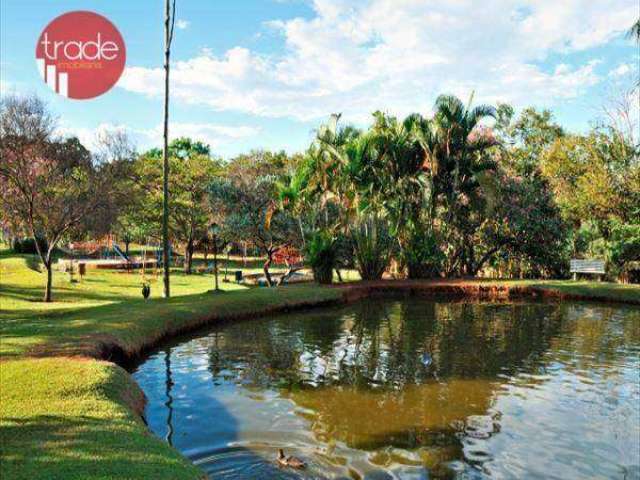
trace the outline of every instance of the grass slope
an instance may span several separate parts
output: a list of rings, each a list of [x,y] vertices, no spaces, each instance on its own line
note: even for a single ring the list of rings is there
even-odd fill
[[[187,462],[173,449],[150,434],[138,415],[131,409],[141,406],[142,393],[127,373],[115,364],[91,360],[72,360],[64,358],[50,358],[0,362],[0,376],[2,383],[0,394],[1,415],[0,420],[0,478],[7,479],[123,479],[127,478],[180,479],[203,478],[202,472]]]
[[[603,300],[604,301],[616,301],[640,303],[640,285],[636,284],[619,284],[604,282],[561,280],[551,280],[542,282],[530,280],[522,282],[535,289],[553,291],[574,296],[582,296],[586,298]]]
[[[71,283],[67,274],[54,271],[54,303],[41,302],[46,274],[38,272],[38,263],[34,255],[15,255],[3,250],[0,254],[0,357],[21,355],[49,343],[59,346],[86,340],[86,335],[113,334],[124,331],[126,326],[123,322],[131,308],[135,313],[133,318],[152,316],[171,307],[161,307],[161,278],[147,275],[151,283],[151,299],[145,303],[141,295],[142,276],[137,272],[106,270],[90,270],[81,282]],[[171,286],[174,299],[182,296],[202,294],[213,288],[214,279],[212,274],[198,274],[186,275],[176,268],[172,274]],[[225,291],[243,291],[248,289],[244,286],[220,281],[220,287]],[[245,274],[260,271],[254,264],[242,270]],[[185,301],[175,301],[176,308]],[[239,266],[234,263],[229,267],[235,269]]]
[[[158,298],[160,287],[158,279],[151,299],[145,301],[140,296],[140,274],[92,269],[81,283],[69,283],[67,275],[55,273],[54,303],[46,304],[40,301],[44,276],[37,271],[37,261],[30,255],[10,255],[6,253],[0,254],[0,457],[0,478],[23,479],[109,479],[114,478],[194,479],[202,477],[202,472],[162,441],[149,433],[137,414],[143,397],[138,387],[124,370],[111,363],[79,358],[70,358],[66,355],[91,351],[97,342],[108,340],[132,352],[166,332],[194,324],[213,315],[243,315],[300,303],[338,298],[340,292],[304,286],[281,289],[250,289],[230,283],[221,283],[222,294],[206,293],[213,285],[213,276],[209,274],[185,275],[176,270],[172,277],[173,299]],[[34,352],[65,355],[40,359],[23,357]]]

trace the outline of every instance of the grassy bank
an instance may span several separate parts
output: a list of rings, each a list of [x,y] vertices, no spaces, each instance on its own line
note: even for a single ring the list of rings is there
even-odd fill
[[[72,360],[64,358],[50,358],[0,362],[1,387],[0,392],[1,415],[0,420],[0,479],[105,479],[109,478],[194,479],[202,477],[201,471],[187,462],[173,449],[149,434],[136,412],[142,405],[142,393],[127,373],[115,364],[91,360]]]
[[[530,280],[522,283],[539,291],[551,291],[576,297],[583,297],[587,299],[607,301],[616,301],[640,304],[640,285],[606,283],[606,282],[577,281],[565,280],[551,280],[542,282]]]
[[[124,370],[111,363],[69,356],[98,353],[102,344],[115,345],[130,354],[168,333],[196,325],[212,317],[238,317],[279,308],[340,298],[340,292],[332,289],[298,286],[281,289],[248,288],[230,283],[221,283],[224,293],[211,295],[213,276],[208,274],[185,275],[176,270],[172,278],[173,299],[158,298],[159,282],[152,298],[146,301],[140,297],[140,274],[92,269],[81,283],[70,283],[64,274],[55,275],[54,304],[41,303],[43,274],[39,273],[33,256],[5,254],[0,255],[0,403],[0,478],[24,479],[123,478],[199,479],[203,474],[174,450],[149,433],[139,416],[143,397],[138,387]],[[50,358],[28,358],[34,354],[46,355]]]
[[[1,455],[0,478],[24,479],[87,478],[198,478],[202,474],[172,449],[148,432],[136,413],[141,407],[141,392],[125,371],[111,363],[68,355],[95,355],[119,349],[126,354],[133,354],[164,336],[218,318],[238,318],[290,307],[338,300],[345,294],[343,289],[303,285],[276,289],[248,288],[229,283],[220,283],[227,292],[220,294],[207,293],[213,283],[212,275],[202,274],[187,276],[176,271],[172,281],[174,298],[159,299],[159,281],[152,286],[152,298],[146,301],[140,298],[140,274],[109,271],[90,271],[81,283],[70,283],[64,274],[56,274],[53,305],[40,302],[43,280],[32,257],[5,254],[0,255],[0,442]],[[640,287],[591,282],[552,281],[457,281],[437,284],[528,288],[543,292],[590,297],[611,301],[632,301],[640,298]]]
[[[142,327],[154,320],[166,317],[168,309],[179,315],[185,313],[180,307],[181,301],[176,301],[169,307],[163,306],[161,295],[161,277],[148,270],[146,278],[151,282],[151,299],[145,302],[141,295],[142,277],[140,273],[114,270],[89,270],[81,282],[71,283],[68,275],[62,272],[54,272],[54,303],[41,303],[45,275],[38,268],[38,263],[34,255],[14,255],[5,251],[0,253],[0,357],[20,355],[49,346],[55,346],[58,353],[65,353],[63,347],[78,346],[81,340],[86,346],[87,336],[122,334],[124,340],[135,341],[135,332],[131,336],[126,330],[141,325],[134,325],[141,317],[147,320]],[[172,275],[172,295],[177,298],[202,294],[213,288],[214,279],[212,274],[197,273],[186,275],[176,268]],[[220,288],[226,292],[247,290],[245,286],[220,281]],[[194,307],[208,308],[204,297],[194,303]],[[253,264],[243,270],[244,274],[259,271]],[[129,322],[124,321],[131,308],[134,313]],[[143,327],[139,334],[146,333]],[[119,317],[124,313],[125,319]]]

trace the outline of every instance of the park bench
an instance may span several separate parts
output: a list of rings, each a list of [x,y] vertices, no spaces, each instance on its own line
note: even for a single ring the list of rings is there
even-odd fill
[[[573,279],[577,281],[577,276],[580,272],[580,274],[591,274],[598,275],[598,281],[605,273],[605,261],[598,259],[570,259],[570,271],[573,275]]]

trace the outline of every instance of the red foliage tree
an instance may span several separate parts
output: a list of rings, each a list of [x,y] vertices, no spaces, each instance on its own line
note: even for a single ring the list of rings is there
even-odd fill
[[[3,224],[10,225],[16,235],[27,235],[34,238],[38,254],[47,272],[44,302],[52,301],[52,253],[61,240],[75,229],[79,228],[87,217],[99,215],[112,205],[110,194],[114,187],[113,164],[95,166],[89,151],[83,147],[76,138],[61,140],[54,137],[55,122],[43,103],[36,97],[19,97],[11,96],[3,99],[0,105],[0,199]]]

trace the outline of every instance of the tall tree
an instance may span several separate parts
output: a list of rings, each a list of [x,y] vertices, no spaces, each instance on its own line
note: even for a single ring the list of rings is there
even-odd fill
[[[163,248],[163,283],[164,289],[163,291],[165,299],[170,297],[170,268],[169,261],[170,257],[169,224],[169,162],[168,139],[169,105],[169,87],[170,55],[175,23],[175,0],[165,0],[164,37],[164,68],[165,72],[164,99],[163,130],[163,209],[162,226]]]
[[[455,96],[441,95],[436,100],[434,117],[428,125],[429,131],[422,142],[425,159],[425,166],[429,171],[432,179],[434,208],[440,209],[437,213],[441,239],[447,252],[447,264],[446,273],[451,274],[475,275],[477,271],[476,246],[471,240],[486,219],[486,175],[495,169],[495,162],[487,153],[488,149],[496,144],[496,140],[492,132],[482,126],[481,121],[497,116],[495,108],[487,105],[481,105],[471,108]]]
[[[91,217],[95,217],[110,209],[112,195],[117,187],[118,164],[114,162],[95,163],[90,152],[81,145],[77,138],[59,139],[54,136],[55,122],[44,104],[36,97],[19,97],[11,96],[3,99],[0,105],[0,201],[2,205],[0,216],[10,219],[11,224],[34,239],[37,251],[47,274],[44,301],[52,301],[53,252],[61,240],[83,225]]]
[[[270,286],[274,284],[269,270],[276,254],[285,248],[292,246],[298,248],[302,245],[299,226],[286,209],[280,208],[278,197],[278,191],[283,172],[277,168],[283,165],[281,156],[261,153],[257,158],[257,162],[247,162],[245,156],[232,160],[226,170],[226,176],[218,178],[211,183],[210,190],[211,209],[222,228],[222,236],[232,241],[244,241],[257,246],[265,258],[263,269],[266,280]],[[271,175],[263,175],[265,165],[260,165],[264,161],[268,162],[276,161]]]
[[[209,186],[221,169],[219,162],[209,156],[209,147],[199,142],[195,142],[187,138],[179,138],[168,144],[170,172],[169,180],[172,186],[172,199],[168,213],[168,228],[171,239],[184,248],[184,272],[190,274],[192,270],[192,260],[196,243],[207,234],[207,228],[212,217],[207,195]],[[158,149],[153,149],[137,158],[136,164],[137,188],[132,192],[132,196],[138,196],[141,200],[136,207],[135,218],[141,225],[159,224],[160,219],[158,213],[162,211],[163,197],[162,192],[158,187],[163,171],[162,166],[163,160]]]

